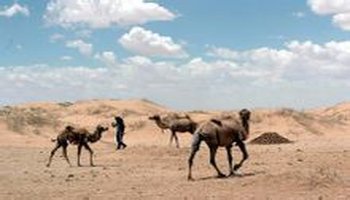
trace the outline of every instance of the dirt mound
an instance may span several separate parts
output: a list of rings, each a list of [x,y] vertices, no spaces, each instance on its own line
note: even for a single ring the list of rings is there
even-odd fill
[[[249,142],[252,144],[276,144],[289,143],[293,142],[288,139],[282,136],[275,132],[267,132],[260,135],[260,136],[256,138]]]

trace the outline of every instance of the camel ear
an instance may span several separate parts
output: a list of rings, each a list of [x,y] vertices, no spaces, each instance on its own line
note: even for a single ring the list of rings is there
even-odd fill
[[[74,128],[71,126],[69,125],[65,127],[65,130],[68,131],[73,131]]]

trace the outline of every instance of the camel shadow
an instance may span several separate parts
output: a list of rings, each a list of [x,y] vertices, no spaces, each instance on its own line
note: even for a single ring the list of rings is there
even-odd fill
[[[118,164],[96,164],[92,166],[87,164],[86,165],[82,164],[81,166],[71,166],[71,168],[101,168],[103,169],[108,168],[112,168],[119,167],[122,165]]]
[[[259,174],[263,174],[266,172],[262,171],[258,171],[260,172],[254,172],[244,173],[237,175],[227,176],[223,177],[211,176],[199,178],[194,181],[198,181],[215,180],[223,180],[235,178],[243,178],[248,177],[255,176]]]

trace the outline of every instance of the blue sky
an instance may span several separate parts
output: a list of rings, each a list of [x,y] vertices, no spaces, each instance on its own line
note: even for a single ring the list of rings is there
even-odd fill
[[[40,1],[20,0],[1,0],[0,5],[0,88],[1,92],[0,105],[37,101],[72,101],[81,99],[104,98],[147,98],[174,108],[183,109],[227,109],[245,107],[285,107],[306,108],[333,104],[350,99],[349,89],[350,81],[346,79],[350,73],[350,42],[349,38],[350,22],[350,1],[336,0],[271,0],[263,2],[256,0],[212,1],[194,0],[185,2],[181,1],[105,0],[44,0]]]

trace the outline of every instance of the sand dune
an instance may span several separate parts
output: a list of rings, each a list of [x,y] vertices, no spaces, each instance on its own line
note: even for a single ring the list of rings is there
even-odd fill
[[[248,145],[250,159],[242,169],[244,177],[219,180],[213,178],[215,172],[208,163],[207,149],[203,144],[194,168],[195,182],[186,182],[187,159],[192,135],[185,133],[179,134],[181,149],[168,145],[169,134],[161,132],[153,122],[148,120],[149,115],[177,112],[147,100],[90,100],[88,101],[54,103],[48,102],[34,103],[10,106],[0,108],[0,146],[1,152],[0,163],[0,199],[231,199],[235,197],[239,199],[350,199],[350,158],[350,103],[342,103],[332,107],[313,109],[300,111],[286,108],[276,109],[252,109],[251,140],[267,132],[274,132],[294,142],[289,144],[263,145]],[[116,152],[113,142],[113,129],[110,129],[100,142],[92,145],[98,167],[69,168],[60,156],[56,155],[51,168],[45,167],[49,152],[53,146],[50,139],[55,137],[59,130],[69,124],[93,130],[98,123],[110,125],[115,115],[124,116],[126,123],[126,141],[129,146],[125,151]],[[231,115],[237,116],[236,111],[197,111],[185,112],[196,121]],[[217,158],[221,169],[226,169],[226,154],[221,149]],[[75,161],[76,147],[69,147],[70,161]],[[82,163],[87,164],[87,153],[83,152]],[[236,160],[240,158],[240,153],[235,149]]]

